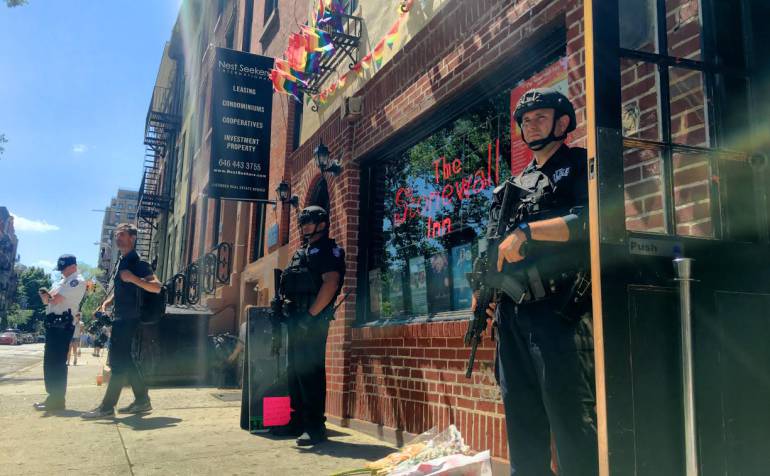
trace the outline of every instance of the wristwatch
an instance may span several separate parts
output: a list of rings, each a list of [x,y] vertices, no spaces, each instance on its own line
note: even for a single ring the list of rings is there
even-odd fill
[[[518,229],[520,229],[524,234],[527,240],[531,240],[532,238],[531,229],[527,222],[518,225]]]

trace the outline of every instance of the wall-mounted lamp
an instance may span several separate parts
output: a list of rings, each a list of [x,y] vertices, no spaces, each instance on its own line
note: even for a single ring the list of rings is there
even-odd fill
[[[314,151],[314,158],[319,169],[323,173],[330,172],[332,175],[337,176],[341,173],[342,167],[338,160],[332,160],[328,148],[320,141],[319,144]]]
[[[298,196],[290,196],[290,186],[286,181],[281,181],[276,190],[278,197],[280,202],[284,204],[289,204],[294,207],[298,207],[299,201]]]

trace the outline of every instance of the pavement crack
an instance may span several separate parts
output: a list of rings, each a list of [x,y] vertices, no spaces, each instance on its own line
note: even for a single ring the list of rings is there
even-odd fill
[[[134,476],[133,469],[133,465],[128,454],[124,439],[120,430],[120,425],[116,424],[115,422],[115,426],[119,436],[126,460],[128,464],[129,472],[131,476]]]

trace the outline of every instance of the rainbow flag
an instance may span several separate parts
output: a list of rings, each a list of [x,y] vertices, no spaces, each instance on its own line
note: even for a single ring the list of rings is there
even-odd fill
[[[335,47],[329,34],[319,29],[303,26],[302,28],[303,36],[305,40],[305,48],[307,52],[320,52],[329,54],[333,53]]]
[[[400,18],[394,24],[388,32],[385,38],[386,43],[388,47],[392,49],[395,43],[398,39],[399,33],[398,33],[400,25]]]
[[[305,41],[304,36],[294,33],[289,36],[289,44],[285,53],[285,56],[291,68],[298,71],[306,71],[307,53],[305,49]]]
[[[385,39],[382,39],[376,46],[373,51],[374,66],[378,69],[381,67],[383,60],[383,56],[385,43]]]
[[[270,72],[270,79],[276,92],[287,94],[300,102],[299,95],[299,90],[296,82],[289,81],[279,70],[273,69]]]
[[[306,61],[305,65],[304,72],[308,74],[314,74],[319,72],[320,68],[320,64],[322,57],[322,53],[316,52],[307,52],[306,55]]]
[[[275,63],[275,67],[274,69],[278,70],[280,74],[284,75],[289,81],[298,82],[303,85],[307,85],[305,74],[292,68],[287,61],[276,57]]]

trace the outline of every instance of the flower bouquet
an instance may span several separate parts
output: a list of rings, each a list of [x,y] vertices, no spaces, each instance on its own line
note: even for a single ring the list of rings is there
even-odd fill
[[[414,441],[400,450],[381,459],[367,464],[364,468],[336,474],[332,476],[368,475],[373,476],[491,476],[491,464],[489,451],[474,453],[464,442],[462,435],[454,425],[450,425],[447,429],[437,434],[435,428],[417,437]]]

